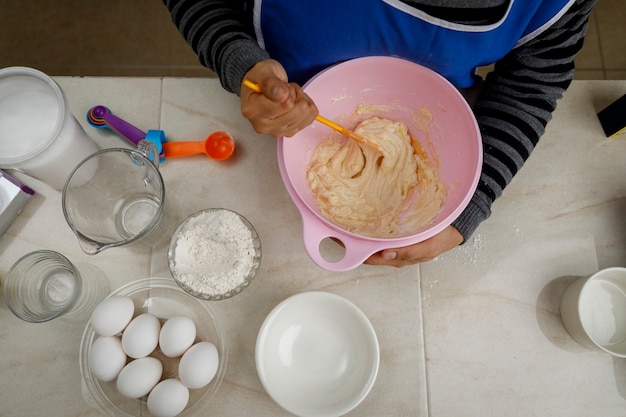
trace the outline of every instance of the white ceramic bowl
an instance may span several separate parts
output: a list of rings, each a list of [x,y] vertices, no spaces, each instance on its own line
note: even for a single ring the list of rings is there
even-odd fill
[[[228,347],[222,327],[218,320],[215,312],[208,303],[200,301],[186,293],[170,278],[146,278],[129,283],[113,292],[110,296],[119,295],[126,296],[132,299],[135,305],[135,314],[150,313],[158,317],[162,322],[171,317],[181,315],[191,318],[195,323],[197,332],[196,341],[210,341],[217,347],[219,354],[219,366],[214,379],[204,388],[190,391],[189,401],[185,410],[176,417],[191,417],[199,414],[208,415],[207,406],[213,399],[224,377],[228,360]],[[85,329],[81,340],[79,362],[83,385],[83,394],[93,406],[107,415],[117,417],[152,416],[147,407],[146,398],[132,399],[125,397],[117,391],[116,382],[101,382],[93,376],[88,364],[89,352],[96,335],[89,323]],[[157,353],[157,357],[163,362],[164,377],[177,377],[177,366],[179,358],[168,358]]]
[[[264,321],[257,338],[256,347],[256,365],[258,374],[264,387],[273,400],[286,410],[300,417],[323,417],[341,416],[358,406],[367,396],[375,381],[379,365],[379,346],[373,326],[361,310],[353,304],[340,296],[326,292],[312,291],[291,296],[276,306]]]
[[[582,345],[590,349],[603,351],[617,357],[626,358],[626,268],[618,267],[614,267],[601,270],[590,276],[579,278],[567,287],[562,296],[560,306],[560,313],[564,326],[573,339]]]

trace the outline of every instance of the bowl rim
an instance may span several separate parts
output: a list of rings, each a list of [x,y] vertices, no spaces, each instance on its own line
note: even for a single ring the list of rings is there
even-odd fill
[[[280,406],[294,415],[305,417],[319,416],[319,414],[311,414],[305,413],[289,404],[285,403],[268,381],[267,374],[263,366],[263,361],[265,354],[265,345],[267,336],[276,318],[283,313],[286,307],[295,303],[299,303],[304,299],[323,299],[347,307],[351,314],[355,318],[362,324],[361,328],[370,339],[372,343],[370,347],[373,351],[373,362],[369,364],[371,368],[368,378],[358,396],[351,400],[349,404],[336,410],[331,414],[324,414],[324,417],[339,417],[355,409],[369,394],[377,379],[380,363],[380,347],[376,332],[370,320],[360,308],[346,298],[334,293],[316,290],[297,293],[290,296],[278,303],[265,318],[258,332],[255,347],[255,362],[258,376],[268,395]]]
[[[133,281],[123,285],[108,295],[105,299],[115,296],[129,296],[141,291],[157,288],[171,290],[190,298],[190,303],[195,303],[211,317],[218,340],[210,342],[216,345],[220,354],[218,371],[211,382],[215,387],[210,395],[208,390],[201,396],[195,404],[184,409],[178,416],[185,417],[197,416],[214,397],[222,383],[228,366],[229,356],[229,344],[223,327],[218,319],[218,314],[210,304],[197,299],[182,290],[171,278],[163,277],[149,277]],[[97,336],[88,321],[85,327],[81,339],[79,351],[79,368],[81,376],[81,383],[84,399],[93,407],[107,414],[114,412],[117,416],[135,417],[119,407],[104,394],[99,381],[92,375],[88,363],[88,353],[90,347]],[[145,402],[141,398],[134,401]]]
[[[622,286],[626,285],[626,267],[608,267],[597,271],[585,279],[579,294],[576,305],[577,320],[579,321],[585,335],[597,349],[616,357],[626,358],[626,352],[615,349],[606,345],[601,344],[597,339],[593,337],[592,331],[588,328],[586,317],[590,314],[585,307],[588,303],[590,288],[597,282],[607,282],[617,286]],[[616,284],[616,280],[621,283]]]
[[[378,69],[385,68],[387,72],[394,68],[398,70],[408,68],[415,73],[428,74],[428,78],[446,86],[447,95],[454,96],[454,103],[464,109],[462,113],[468,124],[466,136],[470,138],[472,144],[476,149],[472,153],[472,159],[468,162],[467,191],[460,192],[454,181],[445,184],[456,190],[458,205],[446,207],[451,195],[446,196],[446,203],[432,221],[414,233],[391,237],[373,237],[361,235],[350,231],[323,215],[312,200],[308,189],[303,185],[299,167],[301,162],[299,158],[287,158],[289,152],[295,152],[297,157],[301,154],[292,150],[296,143],[307,143],[309,133],[303,133],[301,140],[293,142],[285,138],[279,138],[277,146],[277,158],[282,181],[292,201],[299,211],[303,225],[303,239],[307,253],[318,266],[331,271],[346,271],[357,267],[371,255],[386,248],[406,246],[421,242],[438,234],[451,224],[469,205],[477,187],[481,176],[483,159],[483,148],[482,139],[474,113],[464,97],[448,80],[427,67],[400,57],[380,56],[367,56],[340,62],[319,72],[302,87],[304,91],[314,95],[315,90],[309,90],[323,83],[324,77],[329,77],[339,71],[363,67]],[[319,246],[324,239],[329,237],[341,241],[346,251],[343,259],[336,261],[327,260],[320,252]],[[360,91],[369,94],[368,88]],[[333,112],[329,110],[328,115],[333,117]],[[310,126],[306,129],[315,128]]]
[[[259,234],[252,224],[246,217],[235,211],[230,209],[217,207],[199,210],[186,217],[175,229],[170,240],[167,253],[168,267],[175,282],[186,292],[194,297],[204,300],[211,301],[217,301],[230,298],[238,294],[250,285],[259,269],[262,257],[262,246]],[[190,220],[204,213],[211,212],[217,212],[219,211],[225,211],[233,213],[239,217],[251,233],[255,252],[253,259],[253,265],[250,273],[240,285],[225,293],[221,294],[211,294],[202,292],[195,289],[182,282],[177,275],[174,261],[178,235],[184,228]]]
[[[294,183],[285,162],[285,154],[284,149],[286,138],[282,137],[278,139],[278,157],[280,173],[284,183],[289,184],[288,191],[293,201],[297,200],[301,204],[296,204],[301,212],[304,209],[324,225],[338,233],[340,238],[348,237],[359,241],[375,242],[376,247],[384,248],[394,244],[405,244],[416,243],[428,239],[441,231],[455,220],[469,204],[478,184],[482,170],[483,156],[483,149],[482,138],[476,118],[470,106],[462,95],[454,85],[441,75],[431,69],[412,61],[400,57],[386,56],[364,56],[341,62],[324,69],[314,76],[303,85],[303,91],[307,92],[315,83],[319,83],[322,77],[326,77],[346,66],[361,65],[381,65],[380,61],[390,64],[405,66],[412,66],[438,82],[449,87],[449,93],[458,99],[459,106],[465,109],[472,123],[472,133],[476,136],[478,149],[475,162],[476,170],[473,174],[471,184],[465,196],[461,200],[459,206],[443,219],[438,222],[431,222],[412,233],[391,237],[376,237],[362,235],[348,230],[341,225],[324,216],[314,204],[308,202],[303,196]],[[306,220],[311,221],[309,215]]]

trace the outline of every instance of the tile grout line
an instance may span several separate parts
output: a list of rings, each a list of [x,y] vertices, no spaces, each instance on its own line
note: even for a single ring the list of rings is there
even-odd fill
[[[423,350],[423,355],[422,360],[424,365],[423,374],[425,384],[424,388],[426,405],[426,417],[431,417],[431,403],[428,370],[426,347],[426,339],[424,317],[424,309],[423,305],[425,300],[423,291],[424,289],[422,285],[422,266],[420,262],[418,265],[418,280],[420,303],[419,315],[420,329],[422,337]]]

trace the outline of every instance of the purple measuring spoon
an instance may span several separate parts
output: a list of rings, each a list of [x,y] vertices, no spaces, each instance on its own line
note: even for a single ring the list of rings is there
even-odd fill
[[[154,143],[160,156],[163,156],[162,142],[165,142],[165,135],[163,131],[159,130],[151,130],[144,132],[128,122],[116,116],[106,107],[101,105],[98,105],[91,108],[87,113],[87,120],[90,125],[96,128],[102,128],[107,127],[136,146],[138,146],[140,141],[145,139]]]
[[[129,123],[118,117],[114,116],[110,110],[107,107],[100,105],[90,108],[87,114],[87,120],[92,127],[100,128],[107,127],[114,131],[119,135],[126,139],[137,147],[140,140],[145,139],[146,133]]]

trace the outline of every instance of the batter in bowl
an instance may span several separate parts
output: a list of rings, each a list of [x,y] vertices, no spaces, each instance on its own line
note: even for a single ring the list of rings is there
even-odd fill
[[[372,117],[362,121],[354,132],[382,148],[382,153],[377,150],[339,136],[333,136],[323,141],[314,149],[307,171],[307,181],[321,213],[334,223],[350,232],[368,237],[383,238],[401,237],[412,234],[430,223],[442,207],[446,196],[446,191],[435,169],[428,165],[425,154],[417,143],[413,144],[406,124],[378,117]]]

